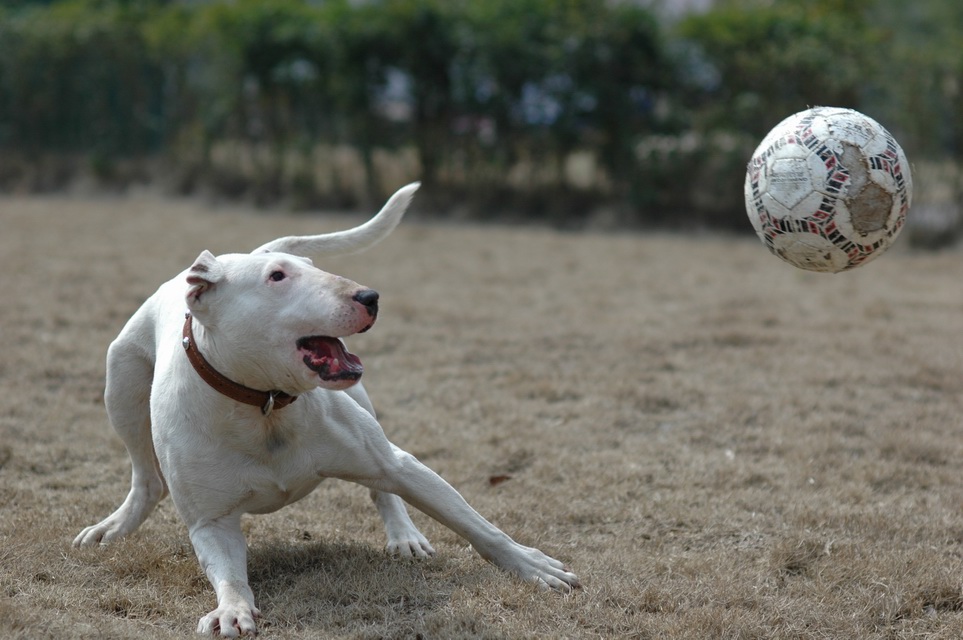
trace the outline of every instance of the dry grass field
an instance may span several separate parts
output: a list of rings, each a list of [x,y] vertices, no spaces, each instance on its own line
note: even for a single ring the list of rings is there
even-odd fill
[[[539,591],[486,564],[452,533],[416,512],[415,519],[439,552],[424,564],[386,558],[380,522],[362,487],[329,480],[308,498],[278,513],[246,518],[251,584],[264,615],[259,628],[264,638],[961,638],[963,630],[963,252],[915,253],[900,244],[882,258],[851,273],[827,275],[798,271],[774,258],[754,239],[707,236],[570,234],[534,229],[434,225],[412,220],[370,253],[319,263],[382,292],[382,313],[374,330],[351,341],[366,366],[365,380],[390,438],[453,483],[475,508],[519,540],[566,561],[585,585],[571,596]],[[123,445],[107,424],[102,402],[105,348],[140,302],[207,248],[216,253],[248,250],[275,236],[345,228],[361,218],[260,213],[148,198],[91,200],[5,197],[0,206],[0,638],[177,638],[189,636],[215,600],[169,499],[128,539],[101,549],[73,550],[72,537],[113,510],[128,492],[129,466]]]

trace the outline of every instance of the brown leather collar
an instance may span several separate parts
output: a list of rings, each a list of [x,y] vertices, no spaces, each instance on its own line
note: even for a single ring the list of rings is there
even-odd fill
[[[297,397],[278,390],[270,391],[260,391],[242,385],[229,379],[214,368],[204,357],[196,347],[192,329],[192,315],[187,311],[185,318],[182,342],[189,360],[196,371],[205,382],[218,392],[238,402],[259,407],[263,415],[267,416],[275,409],[281,409],[295,401]]]

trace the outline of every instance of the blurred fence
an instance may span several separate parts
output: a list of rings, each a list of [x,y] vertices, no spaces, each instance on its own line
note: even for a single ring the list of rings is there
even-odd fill
[[[0,11],[0,189],[54,189],[83,173],[106,185],[160,179],[176,192],[204,188],[265,203],[283,200],[296,206],[353,206],[380,199],[404,180],[422,179],[440,211],[455,208],[474,216],[517,214],[576,226],[598,217],[612,224],[742,226],[741,184],[746,160],[761,135],[784,116],[816,103],[860,108],[893,129],[909,151],[951,157],[962,140],[963,119],[954,103],[963,65],[961,49],[938,46],[959,36],[952,23],[963,18],[963,9],[934,0],[912,3],[926,48],[907,29],[902,0],[829,0],[719,1],[711,11],[672,22],[639,3],[586,0],[375,0],[186,2],[82,0],[20,2]]]

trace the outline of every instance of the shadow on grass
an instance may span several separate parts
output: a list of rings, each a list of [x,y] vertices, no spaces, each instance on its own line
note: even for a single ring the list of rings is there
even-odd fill
[[[477,616],[454,613],[451,609],[452,594],[461,589],[475,590],[485,571],[473,575],[459,575],[445,559],[438,557],[422,561],[394,558],[369,545],[334,542],[310,542],[306,541],[264,545],[253,544],[249,554],[249,580],[263,617],[259,626],[264,629],[325,631],[331,633],[348,633],[355,637],[506,637]]]

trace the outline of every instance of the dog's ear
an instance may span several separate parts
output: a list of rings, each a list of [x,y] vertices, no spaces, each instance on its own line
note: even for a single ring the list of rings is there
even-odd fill
[[[193,308],[200,303],[202,295],[209,291],[212,287],[224,277],[224,267],[209,251],[205,250],[198,257],[188,271],[186,280],[189,286],[186,296],[189,307]]]

